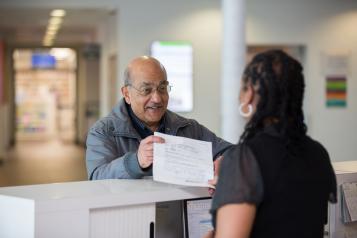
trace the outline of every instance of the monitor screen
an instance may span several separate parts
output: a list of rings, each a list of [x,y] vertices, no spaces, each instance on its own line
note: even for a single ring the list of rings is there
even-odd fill
[[[201,238],[207,233],[213,229],[211,215],[209,211],[211,207],[212,197],[207,197],[203,198],[193,199],[184,200],[184,221],[185,238]]]
[[[55,68],[56,64],[56,59],[53,55],[44,53],[36,53],[32,54],[31,63],[32,61],[32,68],[39,69],[48,69]]]

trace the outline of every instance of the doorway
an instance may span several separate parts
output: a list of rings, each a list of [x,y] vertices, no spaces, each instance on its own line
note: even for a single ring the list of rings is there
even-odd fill
[[[25,141],[43,141],[58,140],[65,142],[73,143],[75,139],[76,124],[75,126],[76,109],[77,61],[76,51],[70,48],[54,48],[22,49],[14,49],[13,56],[13,68],[15,83],[15,107],[16,113],[15,138],[16,142]]]

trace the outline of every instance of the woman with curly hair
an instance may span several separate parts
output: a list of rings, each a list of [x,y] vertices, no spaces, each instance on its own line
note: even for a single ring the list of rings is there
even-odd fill
[[[322,238],[324,234],[324,225],[327,220],[327,209],[328,201],[336,202],[336,179],[330,161],[328,153],[322,145],[308,136],[302,108],[305,84],[301,63],[279,49],[257,54],[247,66],[243,74],[239,100],[240,104],[239,108],[240,114],[248,120],[238,144],[226,152],[222,162],[211,210],[215,229],[206,237],[225,238],[239,238],[243,237],[262,238]]]

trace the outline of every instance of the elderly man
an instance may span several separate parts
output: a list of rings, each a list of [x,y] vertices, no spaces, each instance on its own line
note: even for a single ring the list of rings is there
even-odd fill
[[[203,126],[194,120],[184,118],[166,109],[167,108],[169,97],[169,92],[171,88],[167,79],[166,71],[159,61],[151,57],[143,56],[131,61],[125,71],[124,78],[124,85],[121,89],[124,98],[116,105],[110,114],[95,123],[88,133],[87,142],[86,160],[88,176],[90,180],[117,178],[139,178],[152,175],[153,151],[153,143],[163,143],[164,139],[152,135],[156,131],[172,135],[174,135],[212,142],[212,146],[214,158],[218,156],[231,145],[231,144],[219,138],[213,133]]]

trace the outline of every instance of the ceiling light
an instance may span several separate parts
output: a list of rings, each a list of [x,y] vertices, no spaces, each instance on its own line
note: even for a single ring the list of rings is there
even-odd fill
[[[46,35],[56,35],[57,34],[57,30],[47,30],[46,33]]]
[[[53,30],[57,31],[60,27],[60,25],[49,25],[47,28],[47,30]]]
[[[53,9],[50,15],[53,17],[64,17],[66,15],[66,11],[62,9],[55,9],[54,11]]]
[[[52,46],[53,44],[53,42],[43,42],[43,45],[46,46]]]
[[[55,35],[46,34],[44,38],[45,39],[54,39]]]
[[[67,58],[71,55],[72,51],[71,49],[67,48],[53,48],[52,50],[51,48],[50,54],[54,56],[58,60],[63,60]]]
[[[45,43],[49,43],[53,44],[54,40],[55,39],[48,39],[47,38],[43,39],[44,44]]]
[[[43,42],[46,43],[53,43],[54,42],[53,39],[44,39]]]
[[[50,17],[49,24],[53,26],[54,25],[60,25],[62,22],[63,21],[62,18],[56,17],[52,17],[51,19]]]

